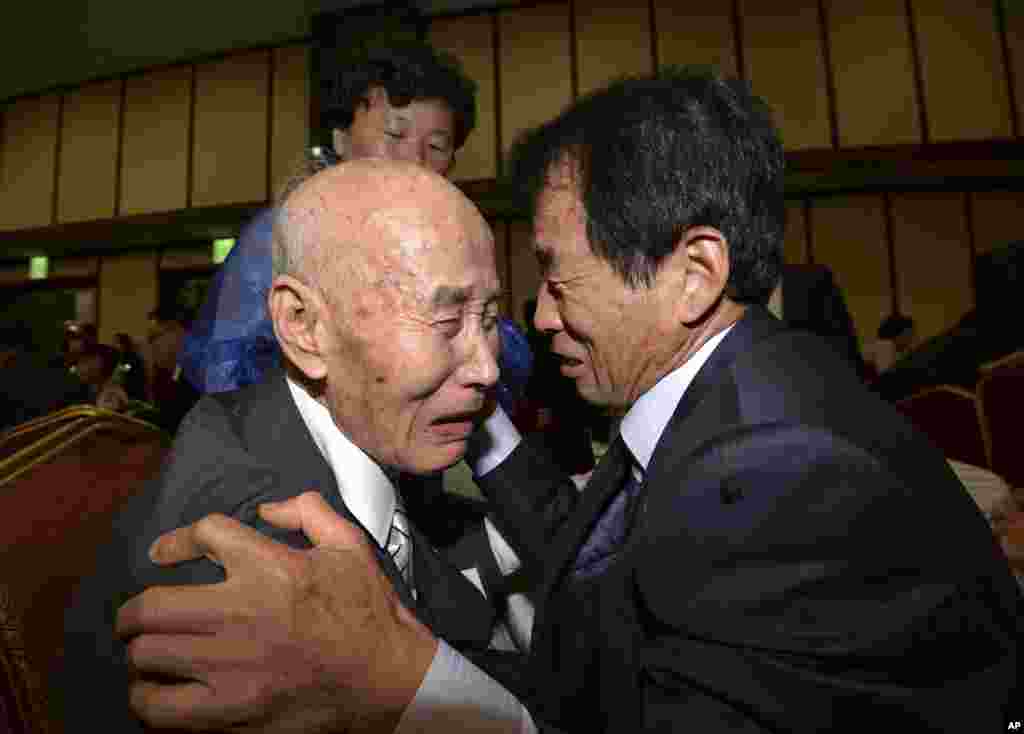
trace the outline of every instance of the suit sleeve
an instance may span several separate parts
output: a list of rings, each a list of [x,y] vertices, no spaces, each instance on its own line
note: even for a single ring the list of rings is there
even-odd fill
[[[916,731],[995,731],[1014,673],[1017,633],[1013,598],[981,523],[975,523],[968,498],[941,472],[924,469],[912,479],[925,485],[913,487],[882,460],[823,430],[779,426],[744,430],[714,443],[687,462],[675,485],[651,487],[643,510],[636,574],[638,592],[660,634],[646,638],[639,652],[645,730],[684,726],[706,733],[744,731],[836,731],[862,718],[867,705],[873,719]],[[802,701],[799,713],[792,711],[793,701]],[[920,489],[930,502],[922,507]]]
[[[128,672],[125,662],[125,645],[115,637],[116,615],[120,605],[149,586],[212,583],[224,580],[222,569],[206,559],[160,568],[148,560],[148,548],[159,535],[216,511],[233,516],[288,544],[309,547],[301,533],[277,529],[260,522],[256,514],[257,504],[287,492],[281,477],[269,468],[253,464],[252,457],[242,456],[240,447],[231,444],[231,433],[221,404],[205,397],[185,418],[159,476],[128,501],[115,520],[111,539],[98,555],[94,573],[83,580],[65,616],[65,662],[61,680],[57,686],[66,721],[101,721],[106,732],[141,732],[141,725],[127,706]]]
[[[534,447],[529,437],[521,441],[512,453],[499,466],[477,479],[477,483],[491,504],[491,520],[519,556],[528,571],[542,566],[550,540],[571,514],[579,498],[579,492],[572,480],[554,464],[545,452]]]

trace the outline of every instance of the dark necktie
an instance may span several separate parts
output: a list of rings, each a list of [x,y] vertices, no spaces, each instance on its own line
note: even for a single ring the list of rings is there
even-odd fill
[[[616,463],[617,471],[613,471],[613,480],[621,485],[621,489],[613,495],[593,527],[589,536],[577,555],[573,569],[573,575],[578,578],[588,578],[603,573],[609,566],[624,543],[629,530],[641,482],[636,479],[634,470],[635,461],[620,435],[610,447],[608,460]]]

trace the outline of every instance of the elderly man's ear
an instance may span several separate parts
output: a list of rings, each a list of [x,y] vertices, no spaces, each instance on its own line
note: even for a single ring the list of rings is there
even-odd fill
[[[327,304],[318,290],[289,275],[282,275],[275,278],[268,297],[268,308],[278,342],[288,360],[312,380],[320,380],[326,376],[325,343],[327,336]]]

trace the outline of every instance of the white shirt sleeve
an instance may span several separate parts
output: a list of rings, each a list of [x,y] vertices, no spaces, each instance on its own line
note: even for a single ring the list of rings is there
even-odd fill
[[[519,444],[522,438],[518,430],[499,404],[478,430],[484,435],[470,442],[470,449],[465,458],[472,469],[475,477],[483,476],[503,462]]]
[[[439,644],[432,662],[413,700],[402,715],[394,734],[437,734],[458,731],[482,732],[486,734],[536,734],[537,729],[528,711],[514,696],[475,665],[440,639]]]

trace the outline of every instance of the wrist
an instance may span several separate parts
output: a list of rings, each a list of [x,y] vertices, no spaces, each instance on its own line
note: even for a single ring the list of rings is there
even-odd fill
[[[432,663],[439,644],[437,638],[409,612],[399,605],[397,623],[392,641],[376,658],[380,664],[374,676],[373,705],[364,708],[362,714],[353,725],[352,732],[381,734],[394,731],[406,710],[415,698]]]

